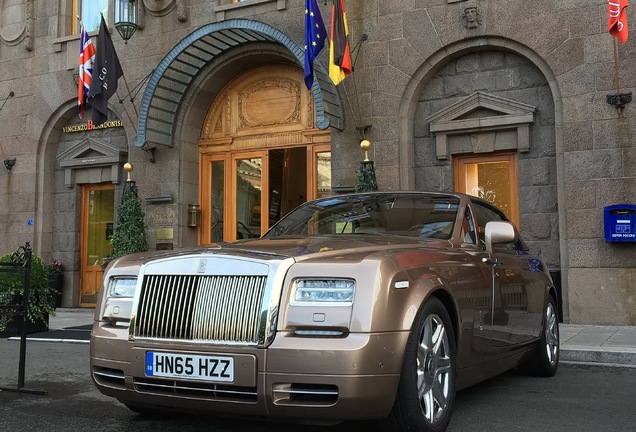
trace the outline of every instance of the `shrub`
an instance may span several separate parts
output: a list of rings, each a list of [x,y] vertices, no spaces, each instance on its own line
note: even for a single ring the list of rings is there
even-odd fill
[[[148,245],[146,237],[144,218],[137,192],[137,188],[134,182],[128,181],[124,187],[122,200],[118,208],[117,222],[111,239],[112,251],[112,258],[117,258],[122,256],[139,252],[144,252],[148,250]]]

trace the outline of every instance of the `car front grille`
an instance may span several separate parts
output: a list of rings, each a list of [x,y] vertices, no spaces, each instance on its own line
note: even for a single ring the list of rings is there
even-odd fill
[[[267,276],[170,275],[145,275],[134,324],[131,328],[132,335],[137,338],[147,338],[198,341],[210,343],[256,345],[263,343],[267,322],[267,307],[265,303]]]

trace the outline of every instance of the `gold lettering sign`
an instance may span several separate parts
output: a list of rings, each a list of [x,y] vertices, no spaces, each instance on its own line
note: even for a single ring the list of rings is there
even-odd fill
[[[97,130],[107,128],[123,127],[123,126],[120,120],[107,121],[98,126],[94,126],[94,125],[91,119],[85,124],[75,125],[71,126],[67,126],[62,128],[62,132],[66,133],[70,133],[86,131]]]

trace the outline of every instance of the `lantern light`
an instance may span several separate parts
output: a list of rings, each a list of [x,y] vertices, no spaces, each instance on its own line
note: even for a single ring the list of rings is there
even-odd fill
[[[138,5],[136,0],[115,0],[115,27],[122,38],[126,43],[136,31],[138,27]]]

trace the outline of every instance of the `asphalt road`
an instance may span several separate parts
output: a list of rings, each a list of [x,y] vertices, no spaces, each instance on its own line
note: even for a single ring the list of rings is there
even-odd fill
[[[455,410],[449,430],[453,432],[484,431],[575,431],[579,432],[618,431],[636,431],[636,406],[634,400],[636,385],[636,367],[621,367],[562,364],[555,378],[543,379],[527,377],[513,371],[458,393]],[[28,343],[27,348],[27,360],[25,389],[47,391],[46,395],[0,391],[0,431],[92,431],[132,431],[136,432],[167,431],[250,432],[254,431],[353,432],[372,431],[378,422],[346,423],[330,427],[247,421],[243,419],[228,419],[186,416],[161,419],[148,419],[134,414],[117,402],[98,393],[90,380],[88,368],[88,345],[61,343]],[[19,351],[19,342],[0,340],[0,387],[16,388],[17,384]]]

